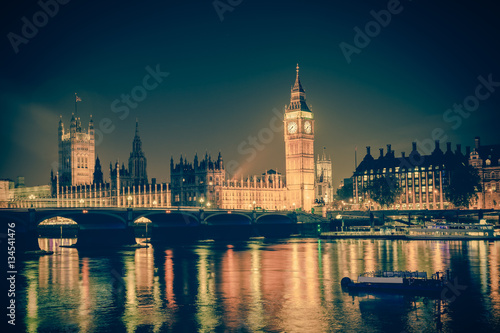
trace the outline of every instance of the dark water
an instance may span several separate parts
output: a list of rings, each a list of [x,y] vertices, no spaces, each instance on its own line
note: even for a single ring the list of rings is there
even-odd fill
[[[500,332],[500,242],[472,241],[414,241],[358,240],[319,241],[315,239],[253,240],[242,242],[200,242],[184,246],[147,248],[122,251],[86,251],[57,247],[60,239],[40,239],[41,247],[55,249],[55,255],[26,260],[18,284],[18,327],[29,332],[314,332],[471,332]],[[340,281],[344,276],[356,277],[358,273],[376,270],[418,270],[430,273],[451,268],[458,278],[458,289],[448,292],[445,300],[381,294],[353,296],[341,290]]]

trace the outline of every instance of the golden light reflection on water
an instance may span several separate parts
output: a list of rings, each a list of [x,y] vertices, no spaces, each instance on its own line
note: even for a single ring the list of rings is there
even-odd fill
[[[469,286],[475,283],[485,302],[500,323],[500,242],[354,240],[326,241],[295,239],[278,242],[259,240],[232,244],[216,243],[197,243],[189,246],[163,249],[150,247],[111,253],[106,255],[87,256],[76,249],[57,248],[61,240],[41,240],[40,247],[57,251],[53,256],[44,256],[27,262],[25,275],[27,283],[25,293],[26,315],[24,319],[28,332],[51,329],[60,330],[50,325],[64,325],[83,331],[91,331],[103,326],[110,330],[120,326],[130,333],[141,327],[153,332],[179,329],[189,322],[187,330],[203,332],[224,331],[252,331],[321,332],[334,330],[353,331],[376,326],[382,330],[395,324],[383,314],[388,311],[400,311],[397,323],[402,330],[418,331],[434,323],[433,305],[419,301],[408,307],[402,298],[354,297],[340,290],[340,281],[345,275],[355,279],[362,272],[380,270],[417,270],[432,273],[465,263],[472,276]],[[452,322],[451,314],[443,312],[439,319],[445,324]],[[50,310],[58,302],[65,302],[68,306]],[[385,309],[386,304],[397,305]]]

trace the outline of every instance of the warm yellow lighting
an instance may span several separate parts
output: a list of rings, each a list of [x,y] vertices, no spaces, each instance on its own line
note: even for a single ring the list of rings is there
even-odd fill
[[[168,214],[172,212],[169,210],[164,211]]]
[[[210,202],[207,202],[207,207],[210,207],[211,206]]]
[[[157,205],[157,201],[155,200],[153,201],[153,205],[157,206],[155,205]]]
[[[229,214],[233,213],[231,211],[227,211],[228,215]]]

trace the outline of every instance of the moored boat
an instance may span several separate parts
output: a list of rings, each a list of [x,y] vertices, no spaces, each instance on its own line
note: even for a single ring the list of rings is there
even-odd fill
[[[352,281],[349,277],[344,277],[341,281],[341,286],[351,291],[373,291],[388,292],[405,293],[429,295],[433,294],[437,295],[441,293],[450,277],[450,272],[437,272],[428,278],[427,272],[411,271],[377,271],[364,273],[358,276],[357,282]]]
[[[492,224],[480,223],[438,223],[424,227],[413,227],[408,229],[407,239],[429,240],[433,239],[438,240],[492,240],[500,239],[495,233],[494,227]]]

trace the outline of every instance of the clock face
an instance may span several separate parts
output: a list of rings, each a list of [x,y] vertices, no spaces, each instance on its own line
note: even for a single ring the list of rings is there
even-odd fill
[[[306,121],[304,124],[304,127],[305,133],[310,134],[312,131],[312,125],[310,121]]]
[[[297,129],[297,124],[295,122],[291,122],[289,123],[288,124],[288,131],[291,135],[292,134],[296,133]]]

